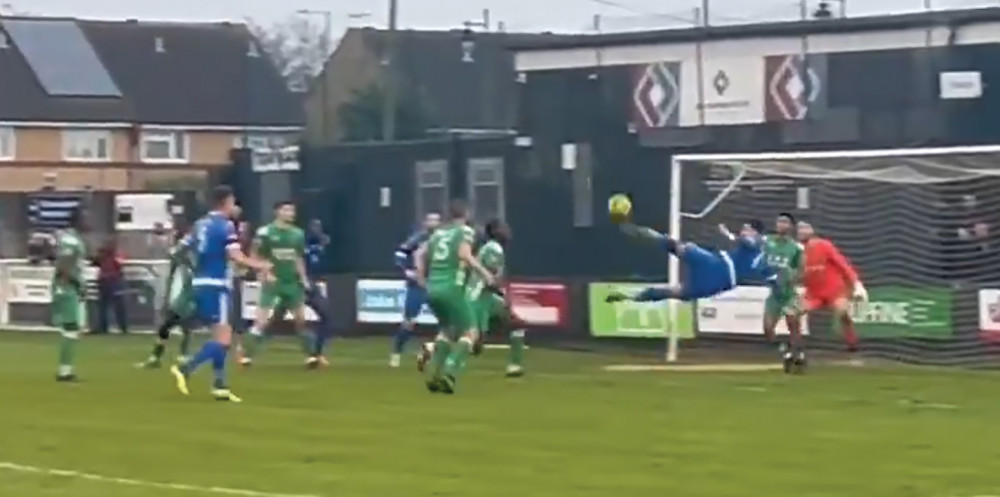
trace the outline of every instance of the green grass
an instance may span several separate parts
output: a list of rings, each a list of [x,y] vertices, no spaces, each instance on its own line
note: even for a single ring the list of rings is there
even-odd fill
[[[0,335],[0,496],[140,497],[209,495],[213,492],[134,486],[103,480],[1,469],[4,462],[138,480],[336,497],[440,496],[553,497],[748,497],[962,497],[1000,493],[1000,430],[1000,379],[995,374],[929,369],[840,369],[817,366],[806,376],[792,377],[777,373],[613,373],[600,370],[602,364],[629,362],[625,358],[536,350],[528,351],[529,376],[518,381],[502,378],[504,352],[490,351],[472,364],[455,397],[429,395],[412,367],[392,371],[385,366],[386,341],[337,341],[331,369],[314,373],[302,370],[290,344],[272,344],[252,371],[233,371],[232,386],[247,402],[237,405],[215,403],[207,398],[209,371],[200,372],[191,398],[178,396],[166,371],[138,371],[129,366],[147,351],[148,338],[88,338],[80,344],[79,370],[86,382],[68,385],[54,383],[55,335],[9,334]]]

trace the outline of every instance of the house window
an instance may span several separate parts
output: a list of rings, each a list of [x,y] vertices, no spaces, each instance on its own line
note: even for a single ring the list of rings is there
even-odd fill
[[[162,161],[187,161],[188,157],[188,138],[185,133],[177,131],[145,131],[142,135],[141,147],[142,157],[143,161],[151,162]]]
[[[15,158],[16,152],[16,145],[14,128],[8,127],[0,127],[0,160],[11,160]]]
[[[106,130],[64,130],[63,135],[63,158],[68,161],[109,161],[111,157],[111,132]]]
[[[448,200],[448,189],[447,160],[433,160],[431,161],[420,161],[416,163],[416,199],[417,203],[416,210],[418,222],[422,221],[425,216],[430,213],[436,213],[440,214],[446,211]]]
[[[468,160],[468,189],[471,207],[476,220],[484,222],[494,218],[505,219],[504,209],[503,158],[477,158]]]

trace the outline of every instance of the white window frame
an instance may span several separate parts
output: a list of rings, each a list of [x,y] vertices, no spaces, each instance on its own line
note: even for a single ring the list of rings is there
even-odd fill
[[[477,191],[479,187],[495,188],[497,193],[497,212],[488,217],[496,217],[501,220],[506,220],[504,172],[504,159],[500,157],[482,157],[469,159],[467,163],[467,189],[470,205],[476,220],[483,222],[487,221],[479,207]],[[479,179],[478,171],[488,171],[492,178],[488,180]]]
[[[421,222],[428,213],[437,213],[443,216],[446,211],[449,200],[449,179],[448,162],[442,159],[432,160],[416,161],[415,166],[416,180],[414,184],[415,188],[416,218],[417,222]],[[441,189],[443,194],[440,205],[429,205],[424,196],[424,191],[430,189]],[[428,181],[428,176],[437,176],[439,180]]]
[[[190,135],[184,131],[178,130],[145,130],[141,133],[140,142],[140,155],[142,162],[149,163],[186,163],[190,162]],[[151,142],[167,143],[169,147],[169,157],[149,157],[147,144]]]
[[[62,155],[64,160],[68,162],[111,162],[113,155],[113,138],[111,130],[87,129],[79,128],[77,129],[66,129],[62,131]],[[104,149],[105,153],[105,157],[86,157],[75,155],[72,149],[77,142],[91,141],[88,145],[96,153],[99,147],[98,142],[103,139],[105,143]]]
[[[0,161],[7,161],[14,160],[17,154],[16,149],[16,133],[15,128],[8,126],[0,126]]]

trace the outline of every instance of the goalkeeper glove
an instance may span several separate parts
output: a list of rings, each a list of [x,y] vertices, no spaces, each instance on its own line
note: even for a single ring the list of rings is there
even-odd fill
[[[853,297],[859,300],[868,301],[868,293],[863,284],[859,281],[855,283],[853,293]]]

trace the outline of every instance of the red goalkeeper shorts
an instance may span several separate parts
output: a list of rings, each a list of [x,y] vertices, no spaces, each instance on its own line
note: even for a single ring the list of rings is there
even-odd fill
[[[847,298],[849,297],[847,289],[843,284],[832,284],[818,287],[807,287],[803,299],[803,310],[807,312],[833,307],[838,300]]]

